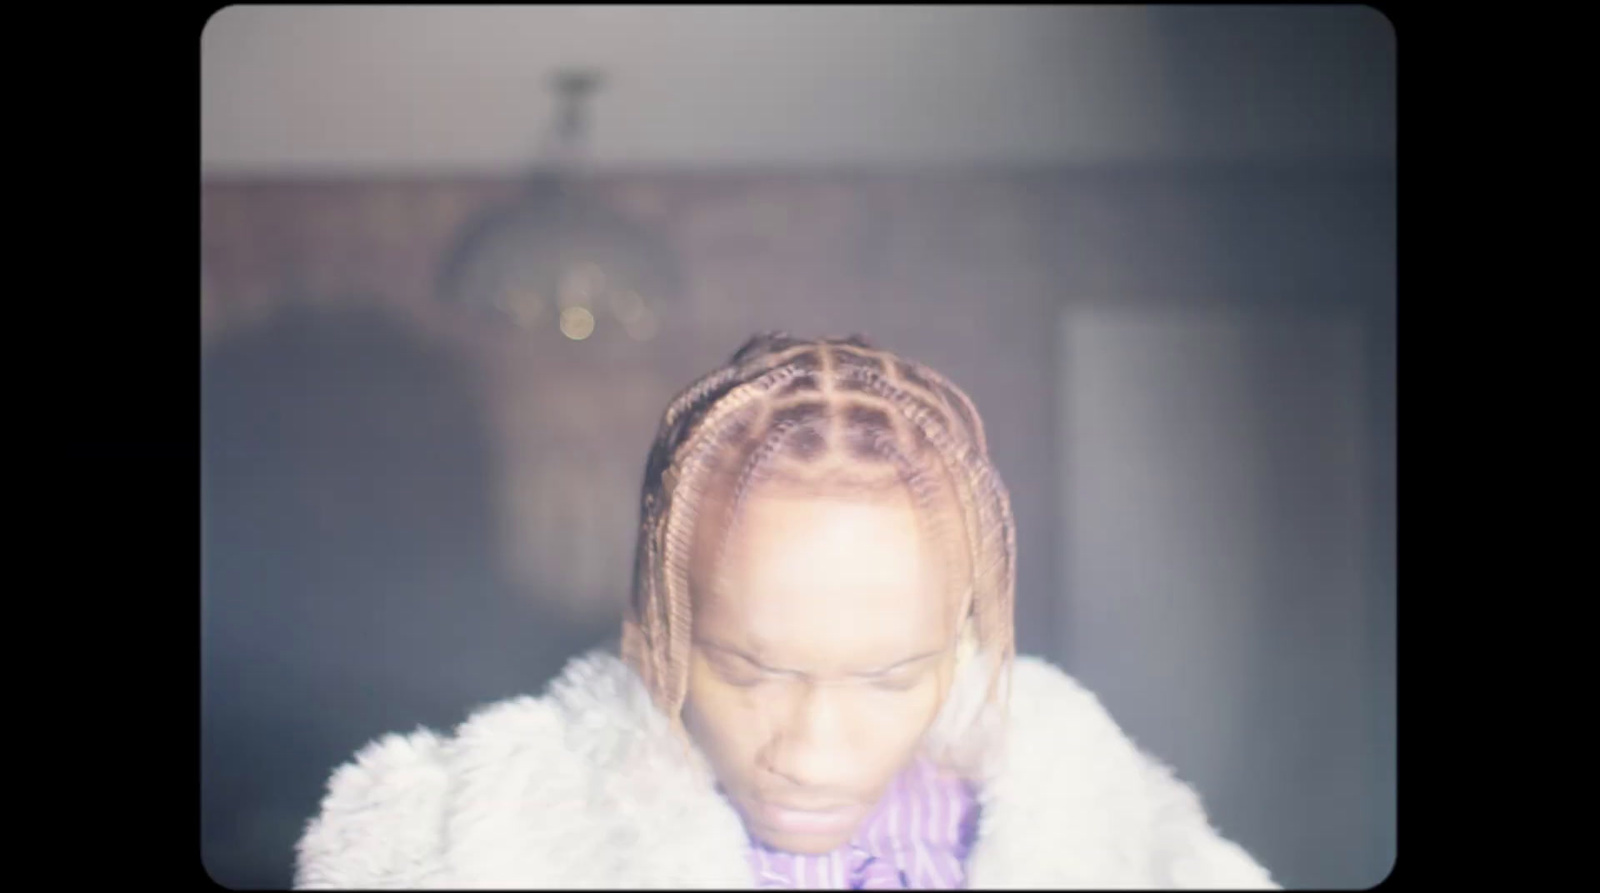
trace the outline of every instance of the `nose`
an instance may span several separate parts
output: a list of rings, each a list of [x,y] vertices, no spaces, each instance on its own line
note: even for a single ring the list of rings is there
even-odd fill
[[[779,716],[765,754],[765,768],[789,783],[802,788],[826,788],[839,779],[847,776],[851,750],[848,740],[846,718],[838,698],[814,686],[808,686],[795,699],[790,709]]]

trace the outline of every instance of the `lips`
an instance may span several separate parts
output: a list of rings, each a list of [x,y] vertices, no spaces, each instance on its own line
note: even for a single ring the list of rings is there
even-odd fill
[[[864,808],[856,803],[823,808],[803,808],[757,801],[754,805],[754,817],[759,824],[770,830],[793,834],[831,834],[848,830],[860,817]]]

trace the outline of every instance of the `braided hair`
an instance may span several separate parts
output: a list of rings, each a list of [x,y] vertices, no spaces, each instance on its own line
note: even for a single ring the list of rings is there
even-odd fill
[[[950,560],[971,578],[959,580],[967,596],[962,624],[964,644],[996,662],[988,696],[995,698],[1014,658],[1015,530],[1007,491],[989,459],[982,421],[968,396],[932,369],[874,346],[863,336],[803,340],[781,333],[764,333],[747,341],[725,366],[695,381],[669,404],[647,459],[632,593],[624,621],[622,653],[661,710],[677,725],[687,693],[692,609],[688,578],[691,554],[701,514],[720,507],[723,537],[753,486],[779,478],[817,488],[903,486],[910,492],[924,524],[935,525],[954,514],[960,521],[941,531],[964,544]]]

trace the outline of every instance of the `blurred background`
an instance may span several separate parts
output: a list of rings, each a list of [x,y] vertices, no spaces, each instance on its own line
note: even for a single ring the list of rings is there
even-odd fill
[[[644,454],[668,399],[759,329],[868,336],[944,371],[977,400],[1019,517],[1019,647],[1059,663],[1096,691],[1131,735],[1199,788],[1217,824],[1292,887],[1371,887],[1395,862],[1395,37],[1386,20],[1368,7],[230,7],[217,12],[201,35],[202,652],[202,862],[229,887],[287,887],[295,843],[334,766],[381,733],[453,726],[478,704],[539,689],[566,659],[614,635],[628,588]]]

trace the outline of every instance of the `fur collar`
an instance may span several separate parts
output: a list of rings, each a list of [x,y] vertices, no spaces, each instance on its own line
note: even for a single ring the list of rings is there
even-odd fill
[[[375,741],[333,774],[322,808],[297,846],[296,888],[748,888],[752,885],[739,818],[713,791],[708,768],[698,754],[681,746],[633,673],[609,650],[574,659],[543,696],[512,699],[480,710],[446,739],[425,730]],[[1212,829],[1194,792],[1128,740],[1094,697],[1065,674],[1038,659],[1020,658],[1014,668],[1004,736],[987,741],[980,752],[982,810],[978,841],[968,863],[969,883],[974,888],[1274,888],[1269,876],[1245,851]],[[973,674],[958,682],[941,724],[977,703],[982,681]]]

